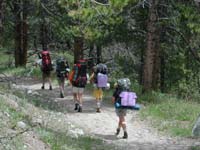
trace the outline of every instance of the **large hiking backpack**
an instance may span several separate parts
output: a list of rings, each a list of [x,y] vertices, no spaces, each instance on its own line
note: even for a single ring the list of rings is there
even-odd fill
[[[134,108],[136,104],[136,100],[137,98],[136,93],[135,93],[131,91],[130,92],[130,87],[131,83],[129,79],[127,78],[121,78],[123,79],[119,79],[117,82],[118,86],[119,91],[120,89],[119,99],[117,100],[117,104],[116,102],[118,108],[134,109],[132,108]]]
[[[42,56],[42,71],[46,72],[54,70],[53,69],[52,64],[50,56],[49,51],[45,51],[43,50],[41,54]]]
[[[116,100],[115,105],[116,108],[131,109],[139,109],[138,105],[137,107],[136,105],[136,101],[137,97],[136,93],[129,91],[123,91],[119,94],[119,98]]]
[[[108,79],[107,72],[108,74],[108,69],[106,65],[101,63],[102,64],[98,64],[96,67],[96,71],[94,76],[94,80],[97,85],[97,87],[102,88],[108,87],[107,86]]]
[[[74,71],[73,80],[72,78],[72,83],[74,86],[81,87],[85,87],[85,86],[87,83],[87,64],[85,60],[79,60],[77,64],[75,65],[73,69]]]
[[[67,72],[66,68],[67,70],[66,62],[64,58],[58,58],[56,61],[56,68],[57,76],[60,77],[65,77]]]

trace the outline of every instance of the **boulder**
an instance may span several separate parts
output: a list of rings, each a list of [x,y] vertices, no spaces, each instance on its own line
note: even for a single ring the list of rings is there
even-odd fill
[[[200,114],[192,130],[192,132],[193,136],[200,137]]]

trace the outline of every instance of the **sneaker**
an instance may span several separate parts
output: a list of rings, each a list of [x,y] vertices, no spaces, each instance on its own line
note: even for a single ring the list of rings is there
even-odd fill
[[[64,95],[61,91],[60,96],[62,98],[64,98]]]
[[[79,106],[80,105],[76,103],[75,106],[74,110],[78,110]]]
[[[97,108],[96,112],[100,113],[101,112],[100,108]]]
[[[128,137],[128,135],[126,131],[124,133],[123,139],[127,139]]]
[[[82,112],[82,107],[80,106],[79,105],[78,112]]]
[[[41,88],[41,89],[45,89],[43,85]]]
[[[52,86],[51,87],[50,85],[49,90],[52,90]]]
[[[121,129],[117,128],[115,135],[119,135],[120,131],[120,130]]]

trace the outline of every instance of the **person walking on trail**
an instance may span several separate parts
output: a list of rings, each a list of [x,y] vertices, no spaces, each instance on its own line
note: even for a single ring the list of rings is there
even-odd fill
[[[123,129],[124,133],[123,138],[126,139],[128,138],[128,136],[126,122],[125,117],[127,113],[127,109],[133,109],[136,103],[136,99],[137,97],[135,93],[130,91],[130,85],[131,83],[129,79],[127,78],[121,78],[123,79],[119,79],[115,85],[115,90],[113,94],[112,101],[115,105],[115,109],[116,115],[117,115],[119,119],[118,124],[118,126],[116,130],[116,135],[119,135],[121,128]]]
[[[95,96],[97,106],[96,111],[96,112],[100,113],[101,111],[101,105],[103,98],[103,90],[105,87],[106,89],[108,85],[107,81],[108,83],[108,78],[107,74],[108,70],[106,65],[104,64],[99,64],[94,67],[93,66],[93,71],[91,76],[90,78],[90,82],[93,83],[94,88],[93,92],[94,98]]]
[[[40,56],[42,60],[42,64],[41,68],[42,72],[42,85],[41,89],[45,89],[45,81],[48,80],[49,84],[49,90],[52,90],[51,76],[51,72],[53,69],[50,55],[49,50],[48,52],[47,48],[46,48],[42,50],[41,55],[42,56]]]
[[[64,93],[65,79],[68,78],[69,71],[70,71],[68,62],[63,58],[61,57],[57,59],[56,62],[56,73],[59,86],[60,92],[60,97],[63,98],[64,98]]]
[[[70,76],[70,79],[69,79],[72,84],[72,90],[74,98],[75,106],[74,110],[79,111],[77,112],[82,112],[83,102],[83,95],[84,89],[87,83],[87,65],[85,60],[79,60],[75,62],[73,69]]]

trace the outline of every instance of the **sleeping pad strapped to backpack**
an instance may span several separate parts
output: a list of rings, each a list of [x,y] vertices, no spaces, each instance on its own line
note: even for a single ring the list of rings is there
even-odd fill
[[[116,104],[117,108],[133,109],[134,109],[134,107],[136,104],[136,100],[137,98],[136,93],[135,93],[131,91],[130,92],[130,87],[131,83],[129,79],[127,78],[121,78],[123,79],[119,79],[117,82],[118,88],[119,91],[120,89],[119,100],[118,98]]]
[[[108,73],[108,69],[106,65],[101,63],[97,65],[96,68],[95,74],[94,76],[94,80],[98,88],[103,88],[107,87],[108,78],[107,73]]]

